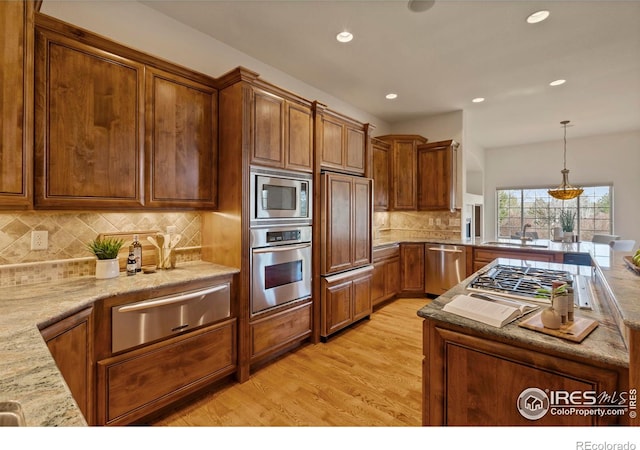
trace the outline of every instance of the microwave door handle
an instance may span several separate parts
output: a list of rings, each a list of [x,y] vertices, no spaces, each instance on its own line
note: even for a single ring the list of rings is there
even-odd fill
[[[264,189],[262,189],[261,192],[261,196],[262,208],[263,210],[267,210],[268,206],[268,190]]]
[[[252,250],[254,254],[259,254],[277,252],[283,252],[297,250],[307,248],[312,245],[308,243],[307,244],[291,245],[285,245],[278,247],[269,247]]]

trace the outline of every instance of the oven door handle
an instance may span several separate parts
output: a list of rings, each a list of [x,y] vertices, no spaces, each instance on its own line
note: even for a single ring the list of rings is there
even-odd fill
[[[305,244],[293,245],[288,245],[269,247],[256,249],[252,249],[254,254],[258,254],[278,252],[283,252],[297,250],[307,248],[311,246],[310,242]]]

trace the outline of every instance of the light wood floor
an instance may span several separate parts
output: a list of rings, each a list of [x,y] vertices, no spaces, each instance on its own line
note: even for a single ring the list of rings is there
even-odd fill
[[[422,321],[415,313],[429,300],[415,299],[398,299],[377,309],[370,318],[329,339],[328,343],[310,344],[302,347],[253,373],[248,381],[242,384],[234,383],[212,392],[153,421],[152,425],[163,426],[419,426],[421,422],[421,401]]]

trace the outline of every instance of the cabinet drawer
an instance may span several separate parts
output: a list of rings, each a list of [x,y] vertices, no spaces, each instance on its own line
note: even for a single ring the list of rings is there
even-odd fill
[[[400,253],[399,246],[400,245],[396,244],[395,245],[376,248],[373,251],[373,258],[374,262],[376,262],[383,259],[395,257],[399,257]]]
[[[256,359],[286,346],[288,344],[308,337],[311,333],[312,324],[311,313],[312,301],[258,320],[254,322],[250,325],[251,331],[251,358]]]
[[[98,362],[98,404],[103,405],[99,413],[99,423],[104,424],[120,425],[130,423],[170,403],[185,394],[187,390],[194,390],[232,372],[236,364],[235,318],[224,323],[212,326],[172,340],[168,343],[159,343],[152,346]]]

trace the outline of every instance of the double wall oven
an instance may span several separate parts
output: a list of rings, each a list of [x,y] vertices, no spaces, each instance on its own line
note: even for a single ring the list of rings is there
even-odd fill
[[[312,232],[312,209],[311,205],[312,193],[312,181],[311,174],[265,169],[251,168],[251,253],[250,257],[251,277],[251,315],[259,314],[293,301],[311,296]]]

